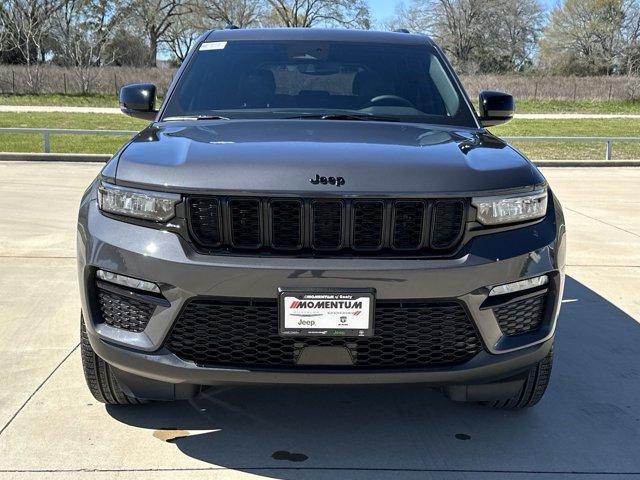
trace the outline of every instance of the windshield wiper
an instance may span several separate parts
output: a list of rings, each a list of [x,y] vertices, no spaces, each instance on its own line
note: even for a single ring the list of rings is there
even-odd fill
[[[172,121],[193,120],[230,120],[230,118],[222,116],[216,115],[196,115],[192,116],[175,116],[165,117],[162,121]]]
[[[304,114],[288,117],[285,119],[310,119],[333,120],[344,120],[367,121],[381,121],[396,122],[400,121],[399,119],[392,117],[372,115],[370,114],[349,114],[346,113],[342,114]]]

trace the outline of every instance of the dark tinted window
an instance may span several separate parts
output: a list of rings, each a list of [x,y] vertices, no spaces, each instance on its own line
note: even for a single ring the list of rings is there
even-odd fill
[[[349,42],[232,41],[204,43],[184,71],[174,92],[168,102],[164,117],[206,114],[218,114],[231,117],[267,118],[307,114],[353,113],[391,117],[403,120],[476,126],[471,113],[463,98],[434,51],[427,45],[365,44]]]

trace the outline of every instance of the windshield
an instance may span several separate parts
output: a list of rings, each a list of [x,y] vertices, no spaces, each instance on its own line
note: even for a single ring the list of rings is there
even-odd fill
[[[228,118],[328,118],[359,119],[356,117],[386,120],[451,124],[476,127],[473,116],[462,95],[433,49],[427,45],[405,45],[374,43],[297,41],[239,41],[203,43],[183,72],[163,111],[163,118],[219,115]]]

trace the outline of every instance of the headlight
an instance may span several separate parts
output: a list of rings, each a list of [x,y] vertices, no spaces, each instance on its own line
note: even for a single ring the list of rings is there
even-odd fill
[[[149,191],[117,186],[103,182],[99,185],[98,192],[98,205],[101,210],[110,213],[160,222],[166,222],[175,216],[175,206],[181,199],[180,195]]]
[[[547,206],[547,188],[532,193],[518,196],[512,196],[478,197],[472,199],[472,203],[477,209],[477,217],[478,221],[485,225],[491,225],[511,223],[535,219],[542,217],[546,214]]]

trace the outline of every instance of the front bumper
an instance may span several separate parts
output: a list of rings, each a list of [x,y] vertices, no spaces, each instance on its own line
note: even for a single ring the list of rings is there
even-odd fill
[[[102,215],[88,193],[82,201],[78,225],[78,264],[82,305],[89,340],[98,355],[118,370],[124,382],[134,384],[141,378],[172,389],[174,398],[180,384],[189,392],[191,385],[213,385],[225,383],[314,383],[329,384],[422,382],[434,385],[465,385],[495,382],[517,376],[544,357],[551,347],[564,283],[564,223],[559,205],[552,201],[546,218],[533,225],[472,238],[458,257],[452,259],[300,258],[284,257],[214,256],[199,254],[175,234],[122,222]],[[435,299],[456,299],[465,305],[478,331],[485,350],[461,365],[426,369],[352,370],[324,368],[307,371],[276,369],[204,368],[182,359],[162,347],[180,311],[189,300],[198,297],[275,299],[279,288],[297,288],[375,288],[378,300]],[[98,322],[93,292],[95,272],[98,268],[154,282],[159,285],[169,304],[157,307],[145,330],[137,334]],[[487,300],[490,286],[507,283],[543,274],[549,275],[549,314],[543,325],[534,333],[509,337],[503,334],[491,309],[480,308]]]

